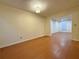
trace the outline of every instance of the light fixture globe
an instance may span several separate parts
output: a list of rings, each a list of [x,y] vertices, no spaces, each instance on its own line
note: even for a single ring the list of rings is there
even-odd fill
[[[40,10],[37,10],[34,12],[39,13],[40,13]]]

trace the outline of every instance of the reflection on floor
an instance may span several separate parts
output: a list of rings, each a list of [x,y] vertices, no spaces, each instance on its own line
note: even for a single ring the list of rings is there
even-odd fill
[[[54,34],[50,37],[45,37],[30,41],[26,42],[25,42],[21,44],[16,45],[5,48],[3,48],[3,57],[4,55],[3,59],[79,59],[79,42],[72,41],[71,33],[56,33]]]
[[[69,58],[70,56],[68,55],[70,51],[69,50],[71,49],[71,44],[72,43],[71,40],[72,40],[72,36],[71,36],[71,33],[67,33],[67,32],[59,32],[59,33],[56,33],[51,36],[51,41],[52,43],[51,43],[52,49],[51,50],[53,55],[53,59],[68,59],[69,58],[70,59],[70,58]],[[71,58],[71,59],[73,59]],[[69,56],[69,57],[68,56]]]

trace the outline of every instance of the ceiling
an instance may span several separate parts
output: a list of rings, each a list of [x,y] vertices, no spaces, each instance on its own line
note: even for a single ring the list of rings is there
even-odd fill
[[[46,3],[46,7],[45,10],[41,11],[41,13],[39,13],[39,15],[44,16],[51,16],[53,14],[61,11],[64,10],[77,6],[79,6],[79,0],[41,0],[41,1]],[[29,4],[34,0],[0,0],[1,2],[6,4],[9,5],[10,5],[14,7],[22,9],[27,11],[35,13],[30,9]]]

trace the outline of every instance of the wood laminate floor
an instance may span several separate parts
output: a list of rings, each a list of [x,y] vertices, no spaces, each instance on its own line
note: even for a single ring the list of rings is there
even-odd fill
[[[2,52],[0,47],[0,59],[2,59]]]
[[[71,33],[55,33],[54,35],[53,33],[51,37],[45,37],[39,38],[35,40],[29,41],[19,44],[4,48],[2,50],[3,54],[2,52],[3,57],[4,55],[3,59],[79,59],[79,42],[72,41],[72,38]]]

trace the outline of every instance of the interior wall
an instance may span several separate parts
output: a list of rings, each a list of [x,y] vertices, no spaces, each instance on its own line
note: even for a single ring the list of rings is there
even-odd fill
[[[46,18],[45,23],[45,31],[46,35],[50,35],[50,22],[49,18]]]
[[[42,36],[46,35],[45,34],[45,27],[44,29],[45,25],[45,19],[42,17],[38,15],[25,11],[19,10],[21,9],[12,8],[11,6],[7,6],[2,4],[0,4],[0,40],[1,38],[0,43],[0,47],[3,47],[15,44],[23,41],[27,41],[27,40]]]
[[[61,17],[65,16],[69,17],[68,16],[72,17],[72,31],[73,37],[72,35],[73,39],[74,40],[75,40],[79,41],[79,19],[78,21],[79,17],[79,7],[74,7],[76,8],[72,8],[68,10],[60,12],[55,14],[50,17],[48,17],[49,23],[50,21],[53,17],[54,17],[58,19],[59,21]],[[51,25],[47,26],[50,27],[50,26]],[[49,27],[48,29],[50,30]],[[48,33],[49,33],[49,32],[48,31]]]

